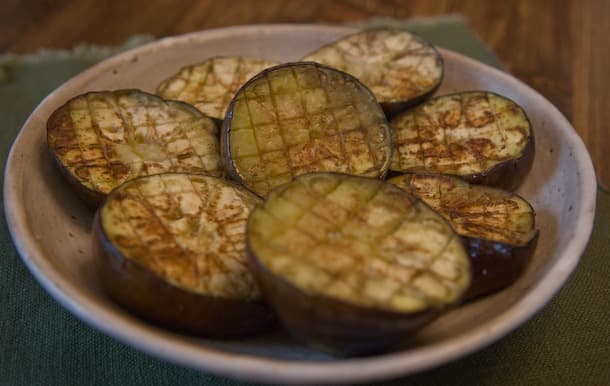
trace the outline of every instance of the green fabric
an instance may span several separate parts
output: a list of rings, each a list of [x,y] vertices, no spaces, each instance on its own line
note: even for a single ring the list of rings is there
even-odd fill
[[[598,194],[597,213],[592,238],[575,274],[549,305],[526,324],[504,339],[474,354],[436,369],[398,380],[382,383],[390,385],[556,385],[610,385],[610,264],[606,261],[610,254],[610,193],[600,190]],[[20,260],[11,243],[3,215],[0,229],[0,385],[128,385],[179,384],[238,385],[242,383],[209,375],[163,362],[124,345],[90,328],[67,312],[43,291]],[[3,124],[0,134],[0,150],[3,164],[13,139],[27,116],[44,96],[71,76],[113,52],[106,48],[91,49],[82,47],[74,52],[47,53],[26,57],[5,56],[0,59],[0,112]],[[435,44],[462,52],[497,66],[499,62],[472,32],[460,16],[442,19],[417,21],[410,24],[413,30],[432,40]]]

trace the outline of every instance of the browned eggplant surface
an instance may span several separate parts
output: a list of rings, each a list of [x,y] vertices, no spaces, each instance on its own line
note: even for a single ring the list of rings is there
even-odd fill
[[[444,67],[442,58],[436,49],[429,43],[420,37],[405,30],[393,29],[373,29],[350,35],[335,42],[325,46],[306,56],[303,60],[316,62],[330,66],[352,74],[365,84],[373,93],[388,115],[392,115],[412,105],[420,102],[427,97],[433,94],[442,81]]]
[[[333,173],[310,173],[273,190],[263,205],[254,209],[248,221],[248,244],[253,271],[266,297],[288,329],[296,336],[323,350],[348,354],[364,354],[383,350],[399,342],[439,314],[441,310],[459,300],[470,284],[470,264],[460,239],[444,219],[415,197],[392,185],[376,179]]]
[[[383,176],[388,169],[391,158],[391,133],[383,112],[368,89],[353,77],[345,73],[313,63],[290,63],[266,70],[251,80],[239,91],[231,105],[222,129],[221,148],[229,173],[237,180],[259,195],[264,196],[274,187],[291,180],[294,176],[317,171],[331,171],[376,177]]]
[[[73,98],[53,113],[47,123],[47,142],[61,169],[84,199],[92,203],[98,203],[113,189],[128,180],[141,176],[169,172],[205,173],[215,175],[221,175],[217,125],[193,107],[182,102],[166,101],[159,97],[136,90],[120,90],[87,93]]]
[[[469,182],[499,187],[512,190],[520,184],[529,171],[534,157],[534,136],[528,119],[523,109],[510,100],[495,94],[482,92],[465,92],[437,97],[426,102],[394,118],[391,123],[394,142],[394,151],[391,169],[400,172],[430,172],[457,175]]]
[[[94,249],[99,257],[98,261],[103,285],[114,300],[139,315],[161,325],[200,335],[219,337],[235,337],[253,334],[266,327],[272,319],[270,311],[263,305],[260,292],[248,268],[245,247],[245,228],[247,217],[259,200],[255,195],[228,181],[209,176],[167,173],[140,178],[127,182],[112,192],[99,210],[94,227]]]
[[[240,87],[251,78],[266,68],[273,66],[279,63],[263,59],[237,56],[229,56],[225,57],[213,57],[198,64],[182,68],[179,72],[162,82],[157,89],[157,93],[164,98],[183,101],[192,105],[208,116],[220,120],[224,119],[228,105]]]
[[[538,232],[535,227],[535,211],[529,203],[517,194],[479,185],[471,185],[455,177],[443,175],[425,174],[409,174],[389,179],[389,182],[419,197],[448,220],[464,241],[472,261],[473,269],[472,286],[466,297],[471,298],[501,289],[513,283],[525,269],[536,247]]]

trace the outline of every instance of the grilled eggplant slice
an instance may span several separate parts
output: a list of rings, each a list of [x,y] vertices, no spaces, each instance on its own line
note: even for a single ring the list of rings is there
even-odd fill
[[[274,187],[291,180],[294,176],[317,171],[330,171],[375,177],[385,176],[391,160],[391,131],[382,110],[369,90],[351,75],[314,63],[289,63],[266,70],[249,81],[237,94],[231,104],[222,128],[221,149],[227,170],[231,176],[259,195],[263,197]]]
[[[253,210],[248,221],[247,241],[251,266],[265,296],[291,334],[320,349],[341,355],[360,355],[383,351],[413,335],[416,330],[432,320],[450,305],[457,303],[470,284],[470,263],[460,239],[442,217],[413,196],[392,185],[377,179],[334,173],[313,173],[296,177],[292,182],[279,186],[270,193],[264,204]]]
[[[472,285],[465,297],[470,299],[497,291],[511,285],[520,275],[527,265],[536,248],[538,236],[538,232],[535,227],[535,211],[525,199],[514,193],[478,185],[471,185],[455,177],[445,175],[425,174],[408,174],[389,179],[389,182],[417,196],[447,219],[462,238],[470,255],[473,271]]]
[[[212,175],[221,175],[221,168],[217,125],[191,106],[181,102],[166,101],[157,96],[137,90],[120,90],[87,93],[73,98],[53,113],[47,122],[47,142],[61,170],[82,198],[96,207],[110,191],[128,180],[141,176],[169,172],[205,173]]]
[[[263,59],[235,56],[213,57],[198,64],[182,68],[178,73],[163,81],[157,88],[157,94],[167,99],[178,100],[191,104],[208,116],[220,121],[224,119],[229,103],[239,88],[251,78],[266,68],[274,66],[279,63]]]
[[[394,118],[391,123],[394,143],[394,151],[391,169],[398,172],[428,172],[455,175],[471,183],[487,185],[510,190],[516,189],[528,173],[533,162],[534,154],[534,135],[529,121],[523,109],[511,100],[490,92],[463,92],[434,98]]]
[[[112,192],[98,210],[93,227],[94,250],[103,287],[114,301],[137,315],[160,325],[188,333],[209,337],[234,338],[257,334],[272,324],[273,317],[269,308],[263,303],[260,292],[247,266],[245,235],[247,217],[260,199],[246,190],[228,181],[210,176],[170,173],[144,177],[128,181]]]
[[[325,46],[306,56],[303,60],[321,63],[352,74],[370,88],[388,116],[393,115],[422,101],[433,94],[441,83],[444,71],[444,64],[441,56],[431,44],[420,37],[405,30],[384,28],[368,30],[345,37],[335,42]]]

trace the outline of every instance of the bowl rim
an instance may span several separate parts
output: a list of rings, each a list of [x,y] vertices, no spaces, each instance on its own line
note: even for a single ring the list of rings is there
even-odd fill
[[[194,41],[200,42],[230,35],[245,35],[253,33],[289,33],[296,30],[301,33],[324,31],[328,33],[345,34],[357,30],[351,27],[316,24],[262,24],[217,28],[164,38],[124,52],[106,59],[73,77],[44,98],[25,122],[13,143],[6,162],[3,187],[5,216],[12,240],[22,260],[43,288],[66,309],[90,326],[130,346],[169,362],[236,379],[263,382],[297,383],[301,384],[362,382],[398,377],[425,370],[451,361],[480,349],[505,336],[540,311],[565,283],[575,268],[588,242],[592,229],[596,202],[597,184],[591,158],[582,140],[568,121],[552,104],[532,88],[508,74],[463,55],[442,48],[438,49],[446,60],[464,64],[514,85],[519,92],[530,94],[540,107],[557,116],[562,124],[555,129],[560,131],[572,148],[581,185],[582,202],[576,215],[575,232],[566,248],[560,252],[556,262],[521,299],[504,312],[484,323],[478,329],[426,346],[372,357],[343,359],[331,361],[306,361],[295,359],[280,359],[220,351],[184,337],[148,325],[119,311],[104,307],[67,280],[45,257],[45,250],[30,229],[24,206],[22,192],[24,167],[18,153],[25,143],[28,130],[35,116],[42,114],[46,106],[76,82],[84,84],[102,70],[111,68],[133,57],[178,44],[188,44]]]

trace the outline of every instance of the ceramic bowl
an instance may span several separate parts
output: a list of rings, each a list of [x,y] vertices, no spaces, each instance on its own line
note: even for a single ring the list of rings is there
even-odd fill
[[[489,90],[509,97],[525,108],[535,130],[536,154],[533,169],[519,192],[531,202],[537,212],[537,223],[540,233],[538,248],[525,274],[511,287],[497,294],[463,306],[448,313],[421,331],[413,342],[387,354],[360,358],[343,359],[330,357],[302,346],[281,331],[253,339],[237,341],[218,341],[192,338],[155,327],[135,317],[116,305],[103,293],[92,266],[90,227],[93,212],[77,199],[60,174],[46,150],[45,137],[46,120],[53,111],[73,96],[89,91],[136,87],[153,93],[157,84],[183,66],[201,61],[211,56],[236,54],[263,57],[280,61],[294,61],[320,46],[353,31],[345,27],[310,25],[256,25],[211,30],[159,40],[108,59],[76,76],[50,94],[32,113],[14,143],[7,162],[4,185],[5,212],[14,242],[25,264],[40,283],[59,303],[85,322],[120,341],[160,358],[207,372],[243,380],[305,384],[363,382],[406,375],[454,360],[496,341],[523,323],[543,307],[563,285],[576,266],[590,236],[595,208],[596,182],[591,160],[583,143],[570,124],[554,106],[531,88],[507,74],[453,52],[440,50],[446,62],[445,79],[437,94],[476,89]]]

